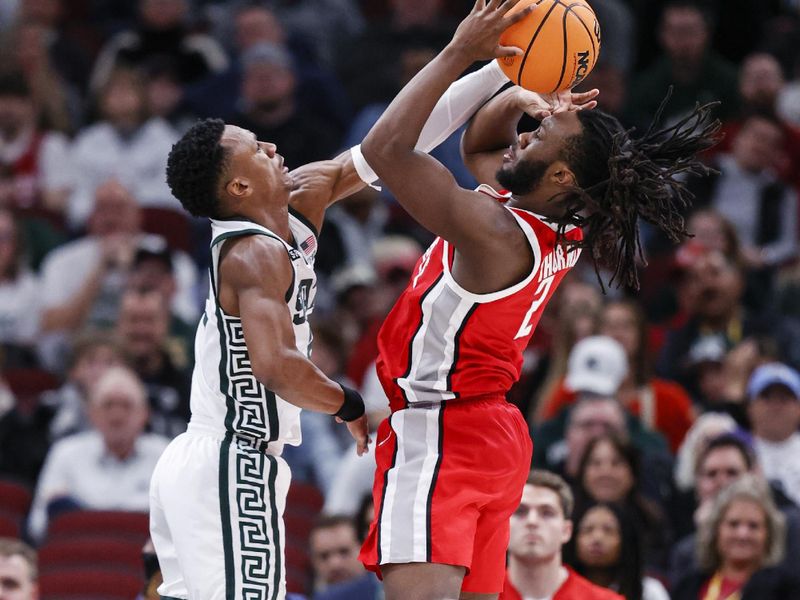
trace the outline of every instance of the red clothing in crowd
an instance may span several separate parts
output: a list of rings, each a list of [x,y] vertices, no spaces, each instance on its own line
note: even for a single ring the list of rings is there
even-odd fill
[[[552,597],[552,600],[625,600],[622,596],[606,588],[600,587],[590,582],[567,567],[568,576],[565,581]],[[507,571],[503,590],[498,599],[499,600],[523,600],[522,596],[514,587],[511,582]]]

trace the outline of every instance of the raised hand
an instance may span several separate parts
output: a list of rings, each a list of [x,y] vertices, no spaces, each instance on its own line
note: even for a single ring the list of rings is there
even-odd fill
[[[521,20],[536,8],[532,5],[509,16],[509,11],[518,4],[520,0],[476,0],[472,10],[468,15],[459,25],[450,44],[452,48],[462,53],[473,61],[489,59],[498,57],[519,55],[523,53],[522,49],[510,46],[500,46],[499,41],[500,34],[511,25]]]
[[[521,88],[517,88],[516,99],[518,107],[526,113],[538,120],[563,112],[570,112],[594,109],[597,105],[595,98],[599,95],[599,90],[595,89],[586,92],[576,93],[569,90],[548,94],[540,94]]]

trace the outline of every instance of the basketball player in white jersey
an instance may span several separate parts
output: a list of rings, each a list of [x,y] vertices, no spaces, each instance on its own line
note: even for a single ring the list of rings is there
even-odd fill
[[[151,486],[151,534],[165,580],[158,590],[163,598],[205,600],[252,598],[278,600],[285,598],[282,515],[290,479],[289,468],[280,456],[284,444],[300,444],[299,412],[302,408],[334,414],[348,425],[360,455],[367,451],[368,438],[363,403],[358,393],[327,379],[310,360],[310,329],[307,319],[313,308],[316,285],[313,267],[318,235],[327,206],[374,181],[356,147],[333,160],[309,164],[289,172],[273,144],[258,141],[251,132],[212,119],[196,123],[173,148],[168,161],[167,179],[173,193],[190,213],[212,219],[210,292],[196,336],[189,431],[172,441],[155,470]],[[454,83],[431,114],[416,147],[427,152],[449,136],[507,81],[494,63]]]

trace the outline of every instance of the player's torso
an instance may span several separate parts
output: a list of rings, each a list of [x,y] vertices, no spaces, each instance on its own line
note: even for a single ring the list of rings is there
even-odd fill
[[[296,242],[294,246],[288,245],[276,235],[263,227],[247,221],[212,221],[210,289],[195,341],[196,364],[193,374],[191,404],[192,420],[227,430],[248,438],[294,444],[300,444],[299,408],[285,401],[258,382],[253,373],[243,334],[241,319],[225,313],[217,300],[220,252],[224,242],[232,237],[247,235],[265,235],[275,239],[284,245],[293,268],[293,282],[286,295],[286,301],[292,316],[292,324],[298,350],[309,356],[312,336],[308,318],[313,309],[316,290],[316,278],[313,267],[317,246],[315,231],[290,214],[290,226]]]
[[[556,242],[556,230],[534,214],[520,209],[508,209],[513,212],[532,249],[535,261],[533,271],[522,281],[496,293],[478,295],[463,290],[450,273],[454,248],[438,237],[417,264],[408,286],[385,321],[379,335],[378,373],[393,410],[415,403],[434,403],[464,398],[504,395],[519,378],[522,355],[548,301],[565,274],[578,260],[579,250],[568,252]],[[568,238],[579,239],[580,230],[574,229],[566,234]]]

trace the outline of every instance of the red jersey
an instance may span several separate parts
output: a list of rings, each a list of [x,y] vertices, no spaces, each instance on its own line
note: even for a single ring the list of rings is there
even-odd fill
[[[606,588],[600,587],[590,582],[567,567],[568,573],[568,577],[552,597],[552,600],[625,600],[622,596]],[[498,600],[523,600],[522,596],[513,586],[507,574],[503,590],[499,596]]]
[[[504,396],[520,376],[522,354],[528,343],[547,303],[564,276],[577,262],[581,250],[567,251],[557,240],[556,227],[531,212],[516,208],[506,208],[513,214],[529,243],[534,256],[534,267],[524,280],[503,290],[486,294],[476,294],[463,289],[451,275],[454,247],[438,237],[416,264],[410,283],[387,317],[379,333],[377,371],[393,412],[415,403],[436,403],[465,397]],[[507,200],[511,194],[500,194],[487,186],[480,186],[479,190],[499,200]],[[583,234],[578,227],[565,233],[568,240],[581,240]]]

